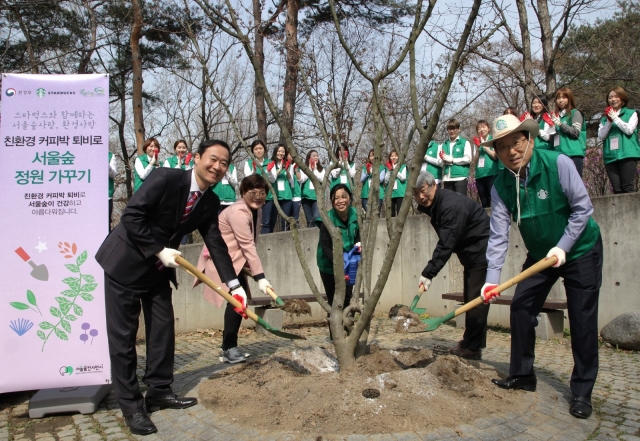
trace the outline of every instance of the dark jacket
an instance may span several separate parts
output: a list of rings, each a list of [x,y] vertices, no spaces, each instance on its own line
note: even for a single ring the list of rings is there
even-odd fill
[[[432,257],[421,274],[426,278],[433,279],[448,261],[452,253],[456,253],[465,270],[487,267],[486,254],[490,228],[490,219],[485,210],[478,204],[464,195],[445,189],[438,188],[435,197],[433,204],[429,207],[418,206],[418,210],[429,215],[431,219],[431,223],[438,236],[439,240]]]
[[[154,279],[159,275],[156,263],[158,259],[155,255],[165,247],[178,249],[183,236],[197,229],[201,234],[217,269],[223,281],[234,280],[236,276],[226,244],[222,238],[218,225],[218,213],[220,202],[217,195],[212,191],[205,191],[186,220],[182,224],[181,221],[190,192],[192,171],[158,167],[145,181],[138,191],[134,193],[123,213],[120,222],[103,242],[96,255],[96,260],[110,277],[124,285],[133,283],[141,279],[145,281]],[[175,269],[165,268],[169,279],[176,285]]]

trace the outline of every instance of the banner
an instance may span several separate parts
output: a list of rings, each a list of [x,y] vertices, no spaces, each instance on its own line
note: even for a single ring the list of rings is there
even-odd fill
[[[104,75],[50,75],[2,74],[0,176],[0,266],[3,275],[0,303],[0,392],[102,384],[111,382],[106,329],[103,272],[93,256],[108,233],[108,148],[109,108],[108,77]]]

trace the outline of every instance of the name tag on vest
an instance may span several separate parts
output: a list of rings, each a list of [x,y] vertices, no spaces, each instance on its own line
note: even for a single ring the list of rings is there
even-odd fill
[[[427,163],[423,163],[421,167],[421,171],[426,171],[427,167]]]
[[[347,184],[347,176],[345,175],[340,175],[340,183],[343,184]]]
[[[558,147],[560,143],[560,135],[558,134],[556,135],[554,135],[554,147]]]
[[[480,157],[478,163],[478,167],[480,168],[484,168],[485,164],[485,159],[484,157]]]
[[[615,137],[614,137],[610,139],[610,150],[618,150],[619,148],[619,138]]]
[[[307,187],[311,190],[314,190],[315,189],[314,185],[312,181],[309,181],[309,187]]]
[[[278,181],[277,186],[278,193],[279,192],[283,192],[285,190],[284,181]]]
[[[224,185],[229,185],[229,183],[228,179],[224,178],[223,178],[221,182]]]

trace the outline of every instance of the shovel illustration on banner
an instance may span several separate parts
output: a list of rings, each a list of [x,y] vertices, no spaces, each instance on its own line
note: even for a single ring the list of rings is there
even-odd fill
[[[48,280],[48,271],[47,267],[43,264],[37,265],[33,262],[27,252],[21,247],[18,247],[15,251],[23,260],[29,264],[32,268],[30,275],[37,280],[46,281]]]

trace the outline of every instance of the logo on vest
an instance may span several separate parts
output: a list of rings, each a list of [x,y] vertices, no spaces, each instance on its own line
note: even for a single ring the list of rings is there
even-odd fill
[[[501,119],[496,122],[496,129],[499,130],[503,130],[507,128],[507,122]]]
[[[455,151],[458,153],[461,151],[460,148],[456,148]]]
[[[537,192],[537,196],[539,199],[544,200],[548,198],[549,197],[549,193],[546,190],[542,189]]]

